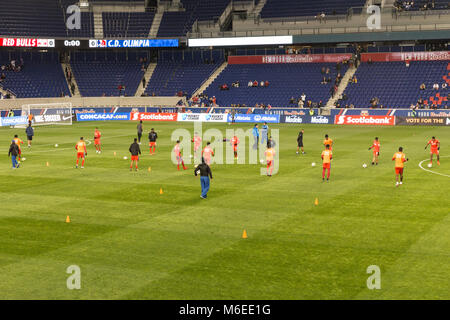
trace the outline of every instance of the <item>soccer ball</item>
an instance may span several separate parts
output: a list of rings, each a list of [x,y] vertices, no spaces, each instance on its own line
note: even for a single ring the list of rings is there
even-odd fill
[[[315,167],[316,163],[314,162],[310,165],[313,167]]]
[[[263,164],[264,162],[264,160],[262,159],[260,159],[260,163]]]
[[[428,168],[431,168],[432,166],[432,164],[430,162],[428,165]]]
[[[190,158],[193,158],[193,155],[191,153]]]
[[[22,161],[25,161],[27,159],[24,157],[23,156]]]
[[[364,163],[362,166],[363,168],[367,168],[367,164]]]
[[[126,160],[129,158],[125,156],[124,155],[123,159]]]
[[[58,144],[55,144],[55,148],[59,147],[58,146]]]

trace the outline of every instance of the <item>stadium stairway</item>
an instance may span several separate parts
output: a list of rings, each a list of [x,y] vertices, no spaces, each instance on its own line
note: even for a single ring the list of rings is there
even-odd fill
[[[152,39],[156,38],[159,30],[164,12],[164,8],[162,7],[158,7],[158,9],[154,17],[149,33],[149,38]]]
[[[94,12],[94,34],[96,39],[102,39],[104,38],[103,25],[103,19],[102,12]]]
[[[146,81],[146,85],[144,88],[142,85],[142,78],[139,85],[137,91],[136,89],[135,97],[140,97],[145,91],[149,83],[155,69],[156,69],[157,63],[150,63],[143,77],[144,78],[145,76]]]
[[[254,16],[258,16],[261,12],[267,1],[268,0],[260,0],[256,6],[255,7],[253,13],[256,15]]]
[[[339,97],[343,94],[349,83],[349,81],[353,76],[356,73],[357,69],[355,66],[351,66],[353,67],[348,68],[339,85],[338,88],[337,92],[334,97],[330,97],[325,107],[328,108],[334,108],[337,101]]]
[[[72,95],[72,97],[81,97],[81,96],[76,79],[72,69],[70,63],[66,63],[62,62],[61,65],[66,82]],[[72,73],[72,81],[75,86],[74,94],[72,94],[70,87],[71,87],[65,71],[67,66],[68,70]]]
[[[225,61],[222,65],[215,70],[208,79],[205,80],[202,84],[192,95],[193,96],[199,95],[200,94],[206,90],[214,81],[225,69],[228,65],[229,64]]]

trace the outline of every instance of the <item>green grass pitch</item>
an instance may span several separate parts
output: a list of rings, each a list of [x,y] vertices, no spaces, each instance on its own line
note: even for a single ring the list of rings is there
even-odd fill
[[[11,170],[7,150],[14,133],[26,140],[24,129],[0,128],[1,153],[0,167],[0,298],[5,299],[450,299],[450,214],[450,129],[442,127],[373,127],[306,125],[270,125],[280,130],[280,171],[271,178],[259,175],[260,165],[212,165],[214,177],[207,200],[200,199],[200,184],[190,165],[188,171],[178,172],[170,160],[172,130],[183,127],[193,131],[193,124],[144,123],[145,132],[154,126],[159,135],[157,155],[149,156],[145,138],[139,172],[129,172],[128,148],[135,134],[136,124],[131,122],[91,122],[69,126],[37,127],[32,149],[23,148],[26,160],[18,170]],[[96,126],[102,131],[103,153],[97,156],[91,144],[85,170],[75,169],[75,144],[81,135],[91,140]],[[331,182],[322,184],[320,158],[323,137],[326,132],[335,140]],[[441,166],[430,168],[436,174],[422,170],[418,163],[430,157],[424,146],[433,134],[441,141]],[[402,145],[409,160],[406,164],[404,185],[396,189],[392,154]],[[77,264],[81,269],[81,290],[68,290],[66,268]],[[366,285],[369,265],[378,265],[381,270],[381,290],[369,290]],[[380,137],[381,147],[380,166],[370,166],[372,153],[367,150],[376,135]],[[296,155],[296,135],[302,126],[305,130],[304,143],[307,155]],[[251,128],[252,124],[231,126],[207,124],[203,128]],[[241,237],[244,228],[248,234],[247,240]],[[66,216],[70,216],[71,222],[66,224]]]

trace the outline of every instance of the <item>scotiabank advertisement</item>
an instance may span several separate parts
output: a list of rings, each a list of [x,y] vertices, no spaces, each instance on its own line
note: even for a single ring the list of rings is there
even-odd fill
[[[353,55],[343,53],[345,54],[308,54],[304,55],[300,54],[292,55],[269,55],[261,56],[263,55],[255,56],[228,56],[228,64],[279,64],[302,63],[335,63],[350,59]]]
[[[178,117],[178,113],[141,113],[137,112],[135,113],[131,113],[131,120],[134,121],[177,121]]]
[[[0,38],[0,46],[7,47],[35,47],[54,48],[55,46],[55,39],[46,39],[26,38]]]
[[[391,126],[395,125],[395,116],[368,116],[348,115],[350,116],[344,115],[336,115],[335,118],[335,124],[342,125],[387,125]]]

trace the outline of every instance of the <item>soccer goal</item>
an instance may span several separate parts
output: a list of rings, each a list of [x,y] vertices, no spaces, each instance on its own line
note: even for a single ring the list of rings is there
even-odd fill
[[[73,114],[72,113],[72,103],[50,103],[46,104],[28,104],[22,106],[22,116],[26,116],[28,121],[31,119],[33,125],[72,125]]]

